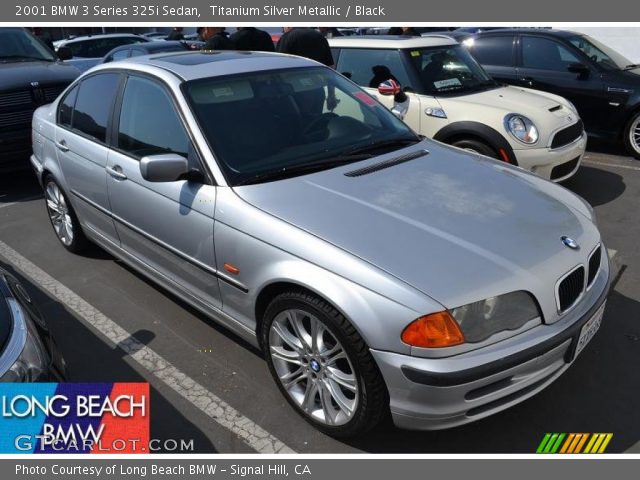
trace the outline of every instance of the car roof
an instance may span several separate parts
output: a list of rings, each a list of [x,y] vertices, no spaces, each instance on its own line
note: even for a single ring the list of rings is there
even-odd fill
[[[480,36],[496,34],[524,34],[522,33],[553,36],[560,37],[567,37],[580,36],[585,34],[568,30],[559,30],[543,28],[506,28],[502,29],[499,29],[483,31],[481,32],[468,34],[467,36]]]
[[[128,33],[110,33],[106,34],[87,35],[79,36],[67,39],[63,39],[53,43],[58,43],[63,44],[70,43],[92,39],[114,38],[124,38],[122,37],[131,38],[137,38],[142,39],[143,42],[148,39],[140,35]]]
[[[135,57],[117,62],[104,64],[104,66],[96,69],[105,68],[132,69],[155,72],[162,76],[162,72],[170,72],[185,81],[257,71],[265,71],[278,69],[321,66],[320,63],[301,57],[276,53],[266,52],[236,51],[209,51],[168,52]]]
[[[398,49],[406,49],[439,46],[453,45],[458,43],[454,38],[444,34],[425,34],[424,36],[416,37],[412,37],[397,35],[377,35],[359,36],[335,37],[328,40],[331,47],[379,48]]]

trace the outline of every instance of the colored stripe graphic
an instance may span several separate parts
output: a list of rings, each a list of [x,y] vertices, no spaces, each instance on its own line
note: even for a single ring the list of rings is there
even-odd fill
[[[565,454],[599,454],[604,453],[613,436],[613,433],[571,433],[567,434],[563,433],[546,433],[538,447],[535,453],[544,454],[552,454],[556,453]]]

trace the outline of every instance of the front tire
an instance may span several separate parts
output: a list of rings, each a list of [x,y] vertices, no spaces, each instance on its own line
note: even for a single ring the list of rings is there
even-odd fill
[[[366,344],[352,325],[334,308],[326,302],[303,291],[292,291],[278,296],[270,304],[265,312],[262,331],[262,340],[269,368],[280,390],[292,406],[310,423],[322,432],[335,437],[348,437],[362,434],[375,426],[388,408],[388,396],[384,382],[376,364]]]
[[[624,134],[625,147],[630,154],[637,159],[640,159],[640,110],[634,114],[625,127]]]
[[[77,217],[68,199],[63,191],[51,175],[45,178],[44,185],[46,205],[49,218],[55,233],[61,244],[69,251],[73,253],[77,253],[83,250],[86,246],[88,242],[81,228]]]
[[[452,142],[453,146],[484,155],[496,159],[501,160],[496,151],[484,142],[478,140],[472,139],[462,139]]]

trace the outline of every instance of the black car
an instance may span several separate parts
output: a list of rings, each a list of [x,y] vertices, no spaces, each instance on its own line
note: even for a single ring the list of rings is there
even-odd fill
[[[510,84],[551,92],[569,99],[576,107],[590,136],[607,140],[618,141],[622,139],[629,153],[640,160],[640,65],[634,64],[619,53],[588,36],[576,32],[541,29],[501,29],[482,32],[457,39],[467,46],[479,62],[495,79]]]
[[[46,323],[24,288],[14,277],[0,267],[0,382],[61,382],[65,380],[65,364]]]
[[[29,157],[31,153],[31,120],[34,110],[40,106],[51,102],[81,73],[74,67],[62,63],[48,47],[24,28],[0,28],[0,173],[29,167]]]
[[[105,55],[101,63],[106,63],[133,57],[163,52],[176,52],[190,50],[190,46],[185,41],[153,41],[153,42],[120,46],[115,48]]]

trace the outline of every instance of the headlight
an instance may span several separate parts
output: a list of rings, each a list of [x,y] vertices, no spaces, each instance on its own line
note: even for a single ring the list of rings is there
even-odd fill
[[[530,145],[535,143],[538,141],[539,135],[537,128],[532,121],[523,115],[514,114],[510,114],[505,117],[505,127],[509,133],[521,142]]]
[[[0,382],[29,382],[36,381],[47,369],[48,357],[47,353],[34,324],[27,318],[19,304],[15,299],[9,298],[7,300],[13,316],[14,324],[11,341],[15,346],[22,349],[17,359],[0,378]]]
[[[480,342],[501,331],[513,331],[519,329],[532,320],[541,318],[537,304],[529,293],[522,291],[517,291],[508,294],[502,295],[466,305],[453,309],[451,313],[461,329],[466,342],[471,343]]]

